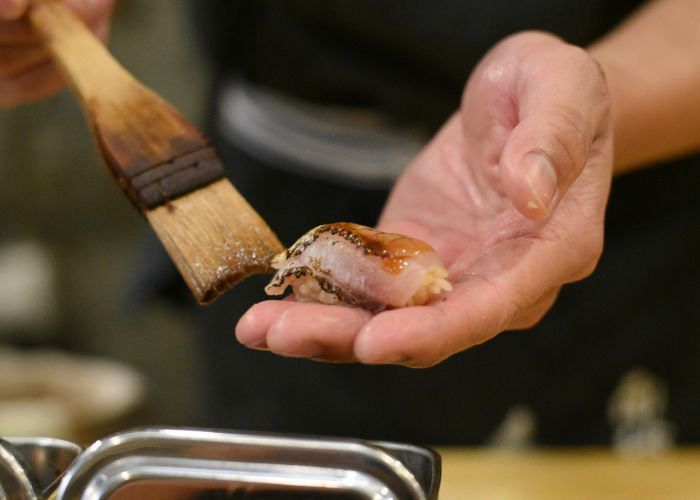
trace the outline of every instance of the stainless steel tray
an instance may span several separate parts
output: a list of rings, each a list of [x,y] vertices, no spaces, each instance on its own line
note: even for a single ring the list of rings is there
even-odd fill
[[[388,499],[433,500],[437,498],[440,479],[440,456],[430,449],[398,443],[220,431],[214,430],[157,427],[137,429],[118,433],[96,442],[83,451],[74,443],[46,438],[10,438],[0,441],[0,498],[21,499],[162,499],[311,499],[320,498],[343,499]]]

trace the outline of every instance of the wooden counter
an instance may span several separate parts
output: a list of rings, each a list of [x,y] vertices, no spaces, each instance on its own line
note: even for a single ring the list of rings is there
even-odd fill
[[[684,448],[656,456],[644,457],[620,456],[606,450],[535,451],[509,452],[453,448],[442,448],[438,450],[443,458],[443,470],[440,500],[508,500],[593,499],[597,500],[700,499],[700,448]]]

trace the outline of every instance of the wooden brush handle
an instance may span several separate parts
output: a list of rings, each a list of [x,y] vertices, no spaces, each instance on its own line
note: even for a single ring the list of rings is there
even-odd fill
[[[43,40],[79,100],[90,123],[100,152],[119,186],[141,211],[149,210],[211,183],[223,177],[223,168],[202,134],[161,98],[141,84],[122,67],[76,15],[59,0],[35,0],[28,14],[30,23]]]
[[[134,84],[134,78],[118,63],[114,60],[106,48],[93,34],[76,14],[60,1],[34,1],[29,12],[29,19],[33,28],[42,38],[82,104],[86,105],[93,99],[104,98],[112,89],[116,90]]]

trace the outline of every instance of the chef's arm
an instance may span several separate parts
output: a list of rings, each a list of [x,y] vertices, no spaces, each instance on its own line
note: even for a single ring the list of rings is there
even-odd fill
[[[589,51],[603,67],[610,90],[615,140],[615,172],[620,173],[662,160],[674,157],[700,149],[700,0],[655,0],[648,3],[608,35],[592,46]]]

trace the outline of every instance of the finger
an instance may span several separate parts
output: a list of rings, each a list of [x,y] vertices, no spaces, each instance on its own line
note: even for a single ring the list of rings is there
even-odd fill
[[[581,49],[559,43],[552,49],[540,56],[537,62],[530,65],[525,61],[518,80],[520,84],[516,92],[519,121],[508,137],[500,159],[501,175],[505,191],[516,208],[526,217],[537,220],[548,218],[561,198],[583,169],[595,139],[605,131],[609,110],[606,84],[599,66]]]
[[[114,0],[64,0],[66,5],[72,9],[89,27],[93,28],[103,23],[108,21],[112,14],[114,6]]]
[[[386,311],[374,316],[358,333],[353,347],[355,357],[364,364],[397,364],[415,367],[426,367],[438,363],[456,351],[453,347],[454,338],[447,334],[447,319],[441,306],[420,306]]]
[[[529,329],[538,323],[550,309],[556,300],[560,291],[560,287],[557,287],[544,295],[536,302],[528,308],[523,311],[517,316],[513,318],[508,326],[508,330],[516,330]]]
[[[33,47],[35,51],[25,53],[26,56],[38,59],[39,63],[25,69],[11,77],[0,79],[0,107],[12,107],[21,104],[38,100],[52,95],[65,88],[65,81],[52,62],[41,57],[42,50],[34,46],[28,46],[23,48]],[[95,28],[95,35],[103,42],[109,37],[110,23],[106,20]],[[21,67],[22,61],[16,60],[11,62]],[[14,46],[7,49],[18,49],[22,46]]]
[[[29,0],[0,0],[0,21],[12,21],[20,18],[28,8]]]
[[[393,310],[377,315],[360,330],[354,344],[355,355],[360,362],[367,364],[397,364],[417,368],[430,367],[444,360],[453,354],[482,343],[504,330],[508,324],[510,317],[516,314],[519,306],[488,278],[482,275],[476,274],[455,285],[453,290],[441,300],[431,305]]]
[[[332,361],[354,361],[354,356],[352,347],[355,335],[371,316],[369,312],[356,308],[309,303],[269,301],[259,304],[244,315],[237,331],[238,338],[260,342],[259,338],[264,337],[267,347],[276,354],[293,357],[304,357]]]
[[[21,73],[48,60],[49,55],[45,48],[39,44],[28,44],[26,45],[16,45],[5,47],[0,52],[0,78],[5,79],[9,79],[17,76]]]
[[[18,76],[7,80],[0,80],[0,106],[5,107],[12,107],[23,103],[40,99],[54,94],[60,90],[65,86],[64,80],[51,63],[47,62],[34,67]]]
[[[244,345],[251,348],[263,349],[267,349],[266,336],[271,325],[277,318],[288,306],[289,302],[283,301],[277,301],[269,300],[253,305],[239,320],[235,328],[235,332],[237,340]]]
[[[267,344],[271,351],[284,356],[305,357],[320,360],[337,361],[354,361],[353,344],[358,331],[371,317],[370,313],[362,309],[311,303],[289,302],[289,306],[283,311],[271,325],[267,333]]]
[[[578,256],[562,250],[569,242],[554,243],[543,239],[521,237],[499,243],[486,252],[458,278],[453,290],[434,304],[385,312],[374,317],[360,330],[355,341],[354,352],[359,361],[369,364],[398,364],[414,367],[428,367],[440,362],[451,355],[484,342],[505,330],[524,326],[524,322],[531,310],[544,311],[544,306],[550,306],[552,283],[566,283],[571,268],[578,265]]]
[[[94,34],[98,39],[104,43],[106,42],[109,36],[110,31],[111,27],[111,24],[107,18],[97,24],[91,28]]]

